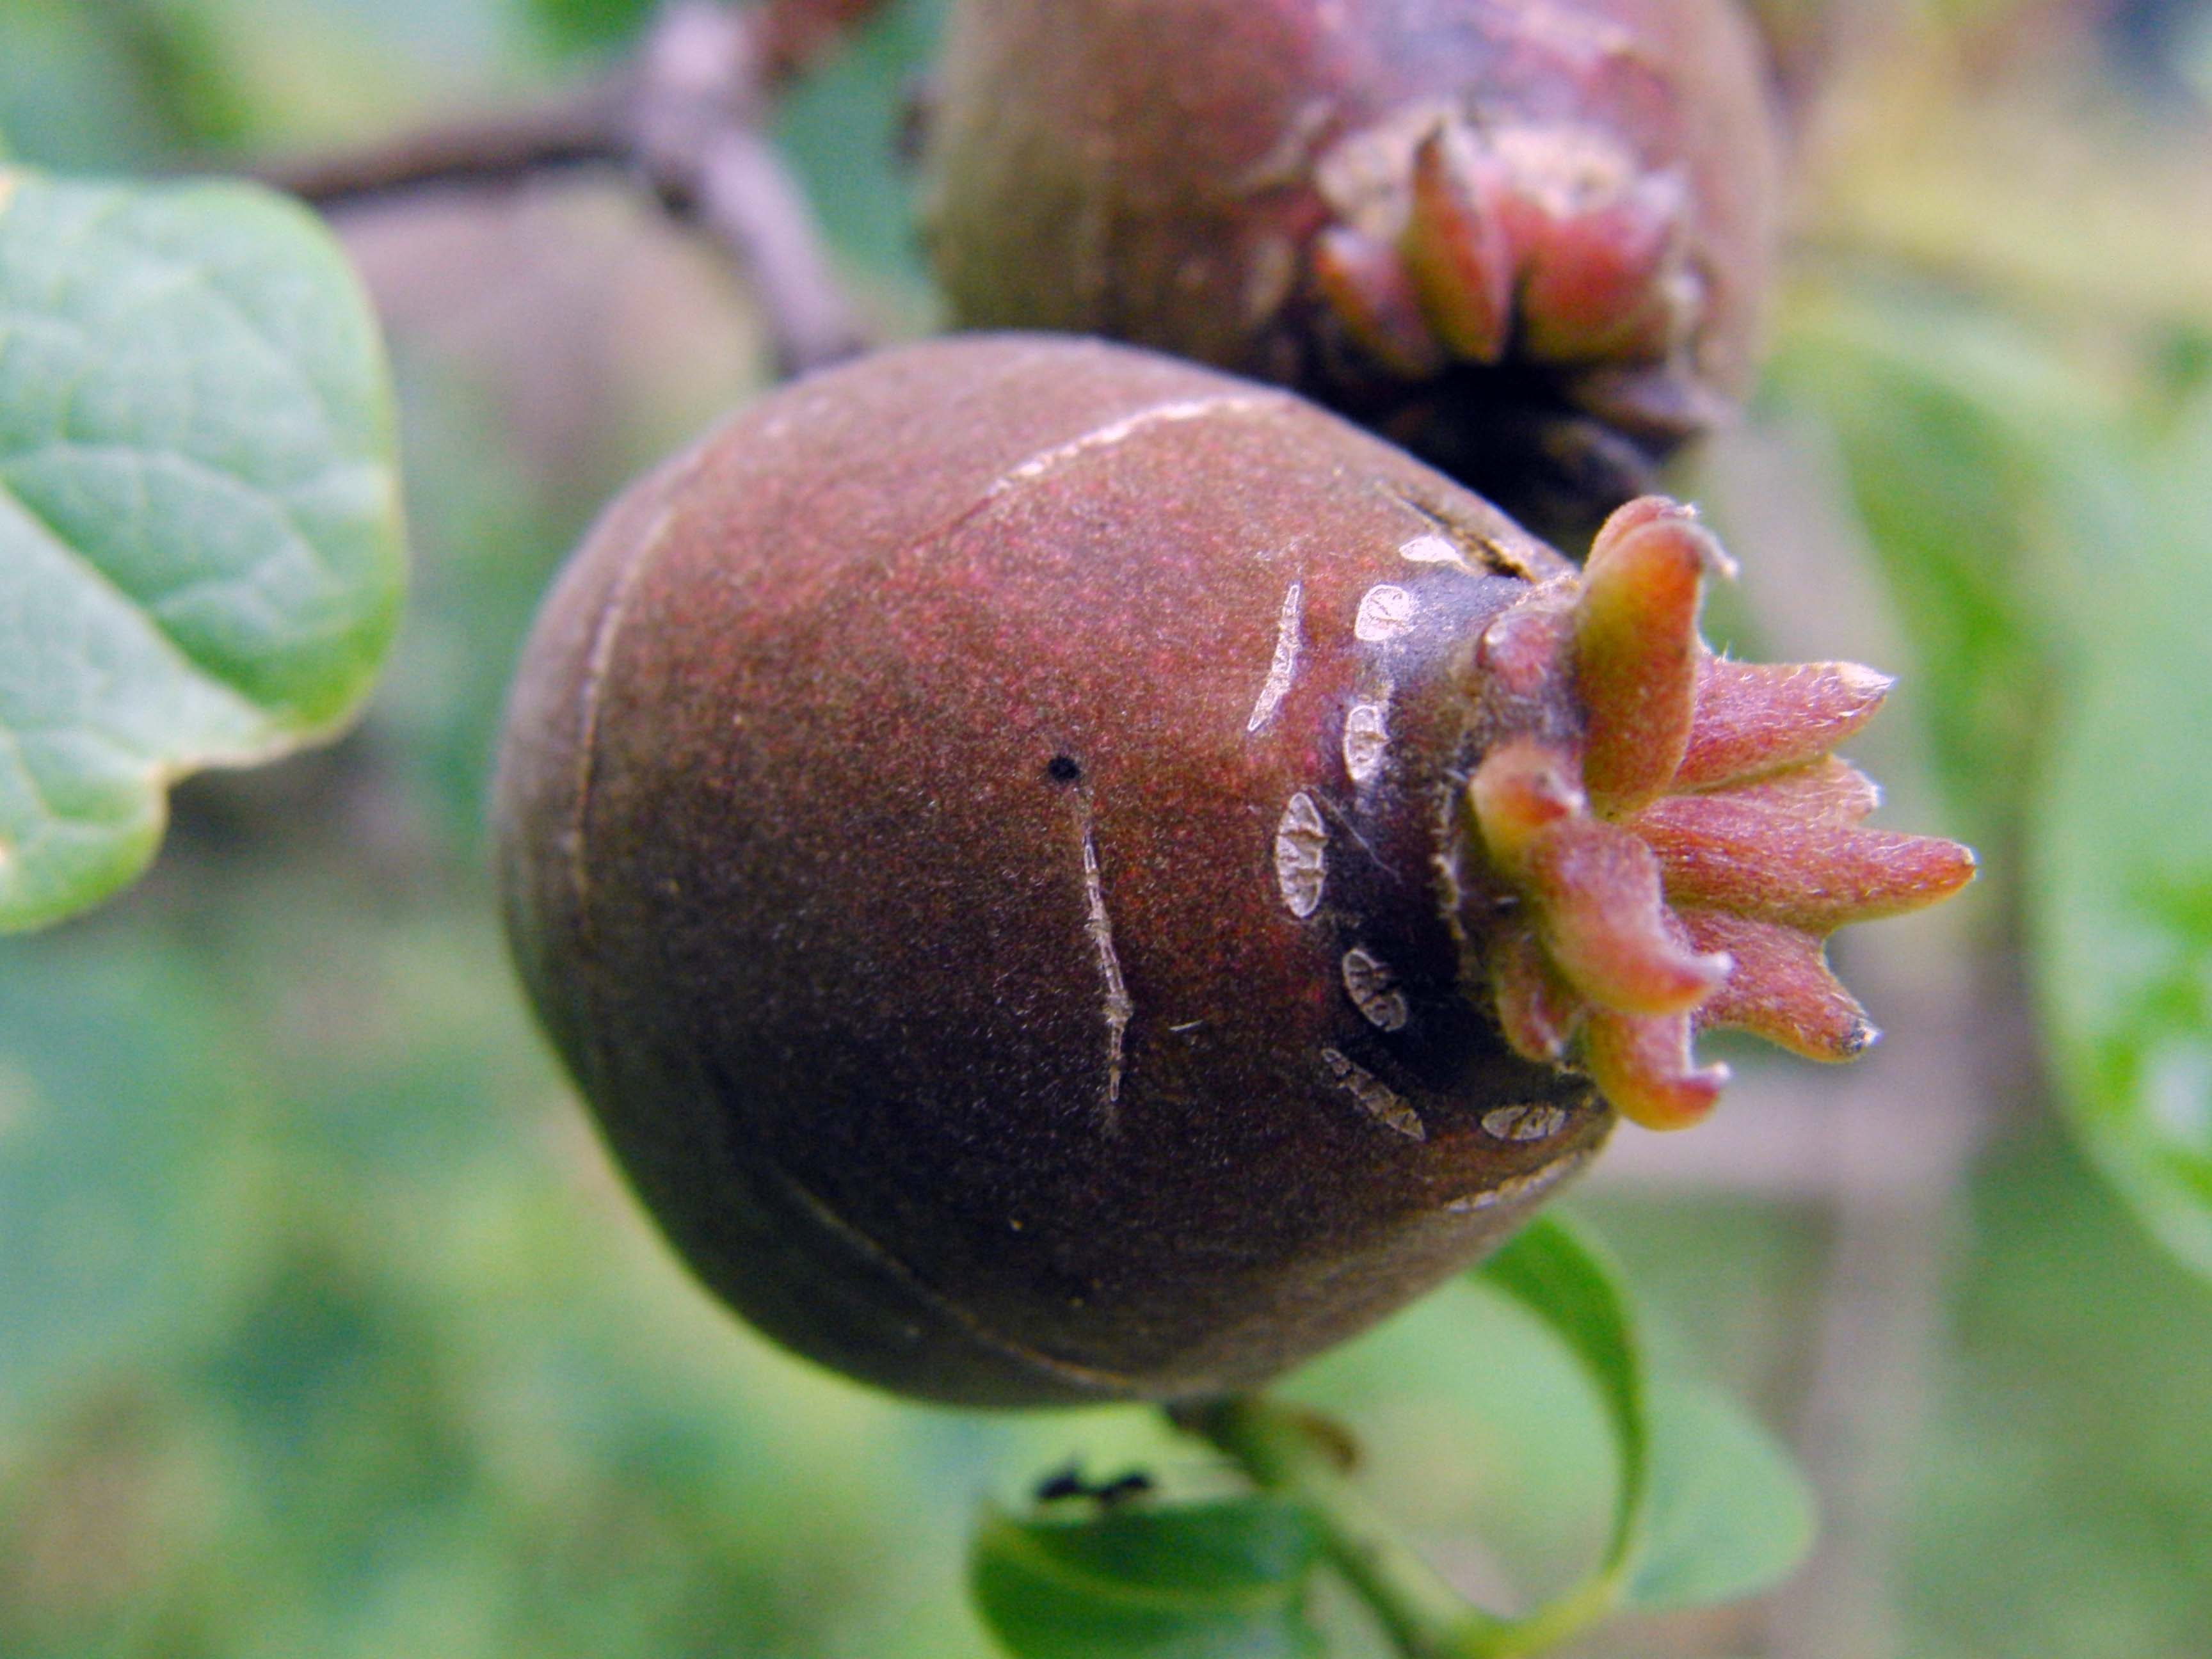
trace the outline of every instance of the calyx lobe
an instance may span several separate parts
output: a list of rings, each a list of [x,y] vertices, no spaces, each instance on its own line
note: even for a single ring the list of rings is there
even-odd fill
[[[1698,613],[1706,578],[1734,568],[1692,510],[1658,496],[1621,507],[1600,532],[1583,574],[1548,582],[1491,624],[1475,649],[1481,757],[1464,792],[1462,824],[1491,879],[1462,914],[1507,1041],[1530,1060],[1580,1064],[1624,1116],[1653,1129],[1687,1127],[1710,1112],[1729,1076],[1724,1066],[1698,1066],[1691,1043],[1698,1028],[1743,1028],[1814,1060],[1851,1059],[1879,1034],[1825,962],[1825,940],[1844,923],[1901,914],[1947,898],[1973,878],[1974,854],[1954,842],[1864,828],[1880,792],[1832,750],[1873,717],[1891,682],[1857,664],[1747,665],[1716,655],[1698,635]]]

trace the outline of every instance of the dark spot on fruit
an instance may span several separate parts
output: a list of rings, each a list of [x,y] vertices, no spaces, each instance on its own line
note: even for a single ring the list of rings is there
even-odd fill
[[[1072,757],[1063,754],[1054,757],[1046,767],[1047,775],[1054,782],[1070,786],[1079,781],[1083,776],[1081,764]]]

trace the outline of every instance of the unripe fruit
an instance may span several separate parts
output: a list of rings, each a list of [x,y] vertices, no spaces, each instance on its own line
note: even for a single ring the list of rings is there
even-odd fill
[[[617,501],[560,581],[528,649],[505,738],[496,813],[510,934],[538,1009],[643,1198],[708,1284],[792,1348],[888,1388],[972,1404],[1201,1396],[1249,1386],[1365,1326],[1498,1241],[1601,1144],[1619,1107],[1658,1122],[1697,1116],[1718,1083],[1687,1055],[1700,1011],[1840,1055],[1870,1033],[1820,962],[1820,939],[1841,920],[1928,902],[1966,878],[1963,848],[1857,830],[1869,788],[1826,750],[1872,713],[1886,682],[1848,666],[1763,670],[1713,660],[1693,629],[1699,582],[1719,553],[1680,507],[1642,501],[1617,517],[1583,578],[1480,498],[1291,394],[1100,343],[1007,336],[921,344],[800,382],[753,406]]]
[[[1297,388],[1373,426],[1510,507],[1565,520],[1591,504],[1600,513],[1646,486],[1653,462],[1724,412],[1748,384],[1767,273],[1779,144],[1758,50],[1732,0],[961,0],[954,10],[930,135],[932,251],[957,322],[969,326],[1063,329],[1133,341]]]

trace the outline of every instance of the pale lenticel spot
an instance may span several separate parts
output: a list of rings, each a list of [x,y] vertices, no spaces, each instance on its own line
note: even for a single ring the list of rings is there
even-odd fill
[[[1293,915],[1302,919],[1310,917],[1320,906],[1326,879],[1327,828],[1312,799],[1303,791],[1291,797],[1279,823],[1274,846],[1275,871],[1282,899]]]

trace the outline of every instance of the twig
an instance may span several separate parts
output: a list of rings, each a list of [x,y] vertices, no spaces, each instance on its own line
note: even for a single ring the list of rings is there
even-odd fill
[[[328,210],[342,210],[364,200],[437,185],[511,183],[533,174],[586,164],[617,165],[626,161],[629,145],[626,112],[635,95],[631,76],[606,76],[564,98],[503,112],[476,120],[428,126],[366,149],[276,162],[256,169],[254,177]]]
[[[270,165],[257,176],[326,210],[343,209],[429,185],[512,183],[592,163],[627,168],[648,185],[672,211],[692,222],[726,249],[756,292],[781,372],[797,374],[852,356],[866,344],[806,199],[764,133],[775,94],[820,57],[845,30],[881,8],[886,0],[775,0],[744,9],[714,0],[670,0],[629,63],[563,98],[483,118],[428,127],[357,152]]]
[[[1305,1414],[1256,1395],[1168,1411],[1176,1425],[1212,1443],[1260,1487],[1297,1502],[1317,1528],[1324,1551],[1405,1659],[1520,1659],[1549,1651],[1585,1633],[1615,1612],[1622,1588],[1618,1562],[1523,1619],[1505,1619],[1476,1606],[1452,1588],[1362,1496],[1350,1480],[1340,1445]]]
[[[1468,1603],[1413,1551],[1354,1488],[1327,1448],[1297,1417],[1255,1395],[1170,1413],[1178,1426],[1206,1440],[1236,1463],[1258,1486],[1298,1500],[1319,1527],[1328,1556],[1383,1626],[1398,1650],[1411,1659],[1474,1659],[1502,1651],[1496,1644],[1513,1627]]]
[[[726,246],[750,279],[771,323],[780,364],[790,374],[849,357],[862,348],[864,339],[830,266],[811,208],[763,133],[769,89],[793,71],[794,58],[769,56],[775,31],[767,26],[792,9],[739,12],[710,0],[678,0],[665,8],[641,57],[641,90],[631,105],[631,154],[664,200]]]

